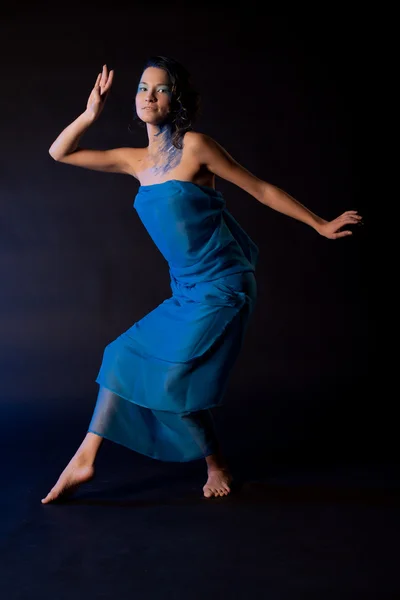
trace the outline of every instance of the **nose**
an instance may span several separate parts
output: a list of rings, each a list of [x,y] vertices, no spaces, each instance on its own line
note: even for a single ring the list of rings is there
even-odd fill
[[[153,102],[155,100],[154,93],[150,90],[148,90],[145,96],[145,101],[148,102]]]

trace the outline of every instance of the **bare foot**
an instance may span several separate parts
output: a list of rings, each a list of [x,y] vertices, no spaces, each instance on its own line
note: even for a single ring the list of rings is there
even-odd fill
[[[227,495],[231,490],[229,486],[232,481],[232,477],[227,469],[219,468],[214,469],[208,469],[208,479],[206,483],[203,488],[204,496],[208,498],[214,496],[222,496]]]
[[[65,497],[65,496],[69,495],[77,489],[81,483],[88,481],[94,477],[94,469],[93,465],[85,463],[77,457],[73,457],[70,462],[61,474],[55,486],[50,491],[46,497],[40,501],[44,504],[53,501],[61,496]]]

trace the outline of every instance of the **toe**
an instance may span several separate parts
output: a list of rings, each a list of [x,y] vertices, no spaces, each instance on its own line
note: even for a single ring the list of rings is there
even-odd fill
[[[46,497],[41,500],[41,502],[45,504],[45,503],[50,502],[53,498],[53,496],[51,492],[49,493],[48,493]]]
[[[63,487],[59,485],[55,485],[50,491],[47,495],[42,501],[42,503],[45,503],[50,502],[54,500],[60,496],[63,491]]]

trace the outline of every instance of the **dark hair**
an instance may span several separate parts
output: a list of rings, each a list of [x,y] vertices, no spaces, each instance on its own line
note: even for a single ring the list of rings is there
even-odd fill
[[[192,82],[191,75],[182,64],[172,58],[161,56],[152,56],[147,59],[144,65],[142,73],[147,67],[156,67],[165,70],[168,74],[171,81],[172,89],[171,110],[168,120],[172,127],[172,144],[177,148],[182,149],[182,139],[186,131],[190,131],[195,120],[199,116],[201,107],[201,98],[199,93],[195,88]]]

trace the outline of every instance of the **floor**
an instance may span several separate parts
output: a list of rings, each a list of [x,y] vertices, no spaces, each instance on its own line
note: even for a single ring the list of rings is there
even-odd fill
[[[203,461],[188,463],[160,463],[105,440],[99,454],[95,479],[83,486],[67,501],[44,506],[39,501],[53,484],[83,436],[89,407],[86,403],[72,413],[61,406],[42,404],[39,409],[27,403],[25,407],[14,404],[1,412],[3,492],[1,496],[0,545],[0,575],[2,598],[12,600],[89,598],[154,600],[201,599],[329,600],[398,599],[400,595],[398,535],[400,528],[398,467],[388,463],[360,463],[317,456],[268,456],[231,451],[228,456],[235,479],[232,494],[224,498],[205,499],[202,494],[206,473]]]

